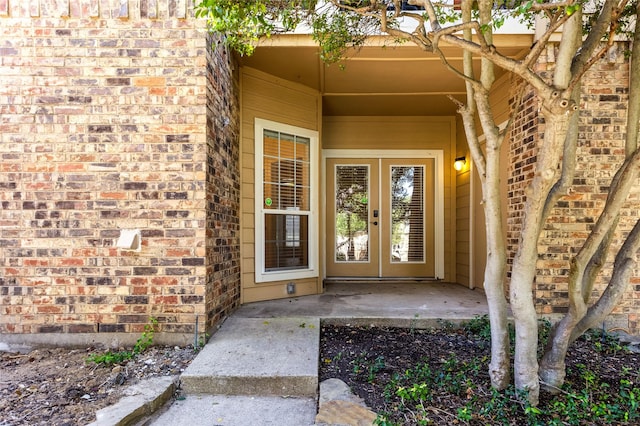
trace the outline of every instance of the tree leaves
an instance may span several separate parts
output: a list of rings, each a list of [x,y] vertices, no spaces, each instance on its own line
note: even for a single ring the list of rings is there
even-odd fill
[[[223,34],[225,43],[242,55],[248,55],[252,54],[258,41],[262,37],[268,37],[277,32],[286,32],[294,30],[306,16],[313,12],[315,1],[307,0],[278,0],[274,1],[254,0],[202,0],[196,7],[196,18],[206,18],[209,30],[213,32]]]

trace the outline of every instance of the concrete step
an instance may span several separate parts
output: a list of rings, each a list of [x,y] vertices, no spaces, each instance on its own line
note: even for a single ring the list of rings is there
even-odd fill
[[[320,325],[318,318],[297,317],[281,318],[244,318],[231,316],[198,355],[181,376],[181,387],[185,393],[190,394],[303,397],[316,398],[318,390],[318,366]]]
[[[267,397],[212,395],[187,395],[184,400],[174,402],[170,409],[151,422],[152,426],[174,426],[178,425],[199,426],[209,426],[213,425],[230,426],[310,426],[315,423],[316,409],[316,398],[286,398],[275,396]]]

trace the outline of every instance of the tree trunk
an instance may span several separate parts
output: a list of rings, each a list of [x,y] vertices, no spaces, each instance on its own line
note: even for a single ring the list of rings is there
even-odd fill
[[[484,287],[488,304],[491,329],[491,358],[489,369],[492,386],[497,389],[505,389],[510,384],[510,347],[507,318],[508,308],[505,295],[506,259],[505,237],[503,231],[500,186],[500,161],[501,139],[491,112],[487,91],[476,92],[475,100],[486,139],[484,173],[482,180],[483,198],[487,244],[487,253],[484,280]],[[471,151],[477,154],[481,147],[477,146]]]
[[[506,270],[506,254],[502,229],[502,221],[500,207],[501,202],[498,185],[489,179],[484,186],[485,202],[485,223],[487,238],[487,253],[484,277],[484,287],[489,308],[489,316],[491,328],[491,358],[489,370],[492,386],[497,389],[504,389],[510,384],[510,348],[507,321],[507,305],[505,296],[504,285]],[[490,163],[500,164],[499,162],[488,158],[488,168],[496,167]]]
[[[528,401],[533,405],[537,405],[539,396],[538,364],[537,359],[538,325],[533,296],[533,286],[537,270],[536,265],[538,253],[538,240],[544,220],[544,209],[546,198],[557,179],[560,159],[567,130],[569,115],[543,107],[542,111],[546,123],[543,141],[538,152],[537,168],[533,179],[527,188],[519,249],[514,258],[510,286],[510,300],[515,322],[516,334],[514,368],[516,389],[526,392]]]

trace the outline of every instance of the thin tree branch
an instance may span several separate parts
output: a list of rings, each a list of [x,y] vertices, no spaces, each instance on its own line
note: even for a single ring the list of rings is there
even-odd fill
[[[510,133],[515,120],[517,111],[521,104],[525,92],[526,86],[516,89],[512,102],[513,107],[511,109],[507,123],[504,128],[499,131],[499,137],[504,140]],[[512,82],[512,86],[517,87],[521,82]],[[522,80],[519,76],[514,75],[513,77]]]
[[[601,9],[595,24],[587,36],[571,65],[572,81],[569,85],[569,88],[575,87],[577,81],[581,79],[584,74],[593,63],[593,53],[600,44],[605,33],[610,29],[616,4],[616,0],[606,0]],[[613,38],[609,37],[610,41]]]
[[[573,286],[580,286],[575,288],[576,295],[579,300],[572,301],[570,297],[570,303],[586,303],[590,295],[582,293],[589,290],[590,284],[584,281],[584,272],[591,261],[597,261],[597,252],[605,248],[605,239],[611,237],[610,233],[618,221],[618,213],[629,194],[638,177],[640,165],[640,151],[636,151],[632,156],[626,159],[614,177],[612,181],[604,209],[583,245],[572,261],[572,268],[579,268],[583,273],[581,277],[571,272],[569,283],[571,292]]]
[[[535,12],[538,11],[550,11],[560,9],[564,9],[569,6],[575,5],[577,1],[573,0],[569,0],[564,2],[546,2],[542,3],[536,2],[533,3],[530,10]]]
[[[630,77],[629,97],[627,113],[627,135],[625,143],[625,152],[628,157],[639,148],[638,138],[640,131],[640,74],[638,74],[640,71],[640,24],[638,24],[638,17],[640,17],[640,1],[636,3],[636,22],[630,64]]]
[[[474,54],[485,58],[489,60],[499,67],[518,75],[534,87],[540,94],[548,94],[551,90],[544,80],[532,70],[525,66],[522,62],[503,55],[494,48],[483,50],[481,46],[476,43],[467,41],[452,35],[444,35],[443,40],[450,44],[467,50]]]
[[[551,20],[549,28],[543,33],[539,40],[537,40],[531,50],[526,56],[523,60],[524,64],[529,67],[534,64],[548,45],[548,41],[569,18],[569,15],[564,14],[558,19]]]
[[[585,305],[589,302],[594,285],[598,275],[604,266],[619,221],[619,216],[617,216],[615,220],[586,266],[582,277],[581,290],[582,299]]]
[[[570,16],[566,21],[563,29],[561,38],[556,56],[556,62],[553,74],[553,84],[556,89],[563,90],[567,88],[571,80],[571,64],[580,44],[582,33],[582,17],[581,8]]]

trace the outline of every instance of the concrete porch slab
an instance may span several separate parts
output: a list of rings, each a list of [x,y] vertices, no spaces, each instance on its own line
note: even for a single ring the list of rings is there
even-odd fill
[[[242,306],[233,316],[248,318],[276,318],[303,316],[320,318],[324,323],[359,325],[424,328],[441,326],[443,321],[458,323],[488,313],[486,297],[481,289],[471,290],[457,284],[437,282],[417,282],[401,281],[396,282],[326,283],[324,294],[250,303]]]

